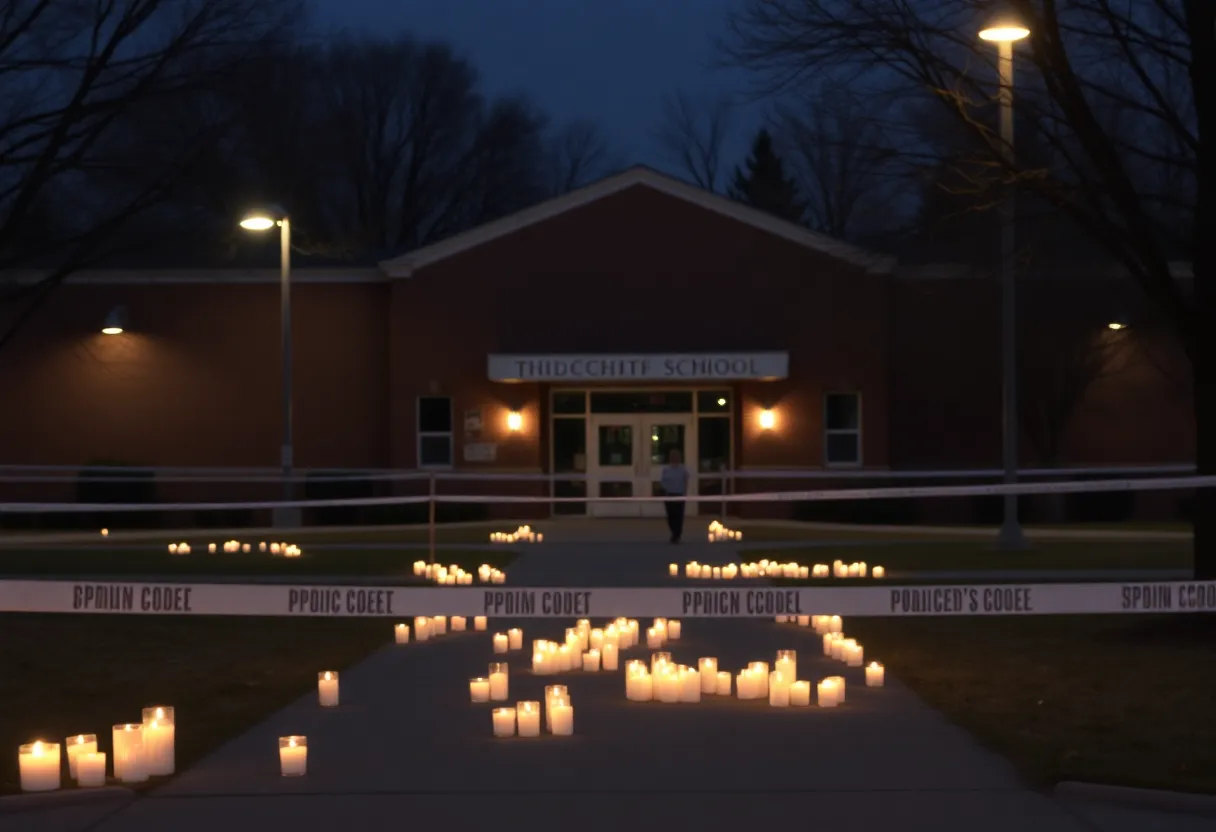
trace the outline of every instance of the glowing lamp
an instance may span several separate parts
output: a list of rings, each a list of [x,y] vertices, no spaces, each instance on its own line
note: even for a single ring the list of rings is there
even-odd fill
[[[767,408],[760,411],[759,416],[759,426],[764,430],[772,430],[775,426],[775,414],[772,409],[767,409]]]

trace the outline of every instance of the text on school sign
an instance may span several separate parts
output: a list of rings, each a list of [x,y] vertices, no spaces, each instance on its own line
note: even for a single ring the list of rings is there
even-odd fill
[[[789,356],[784,351],[758,353],[621,354],[553,355],[488,355],[488,376],[490,380],[506,382],[532,381],[539,382],[586,381],[708,381],[773,380],[787,378],[789,370]]]

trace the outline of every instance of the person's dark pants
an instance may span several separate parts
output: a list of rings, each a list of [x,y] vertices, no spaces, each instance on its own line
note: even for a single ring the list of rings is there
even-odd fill
[[[671,542],[677,542],[681,539],[683,530],[685,510],[685,503],[681,501],[666,501],[664,504],[666,512],[667,523],[671,533]]]

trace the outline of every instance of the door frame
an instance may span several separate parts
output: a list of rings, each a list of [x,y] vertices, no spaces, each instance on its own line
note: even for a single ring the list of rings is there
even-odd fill
[[[693,413],[641,413],[637,414],[594,414],[587,417],[587,515],[593,517],[663,517],[664,511],[661,503],[623,503],[601,502],[597,499],[601,482],[630,482],[632,496],[652,496],[663,464],[651,461],[649,431],[653,425],[678,424],[684,427],[683,455],[687,466],[690,455],[696,456],[698,417]],[[635,437],[629,466],[613,466],[614,470],[602,474],[599,462],[599,428],[604,425],[631,426]],[[696,497],[698,483],[695,471],[690,469],[688,496]],[[692,501],[686,504],[686,516],[696,516],[698,503]]]

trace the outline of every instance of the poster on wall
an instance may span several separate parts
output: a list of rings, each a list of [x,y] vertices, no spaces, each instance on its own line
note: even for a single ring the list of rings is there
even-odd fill
[[[491,442],[469,442],[464,445],[464,461],[470,463],[491,463],[496,461],[497,443]]]
[[[467,409],[464,414],[464,431],[467,438],[479,440],[482,428],[481,409]]]

